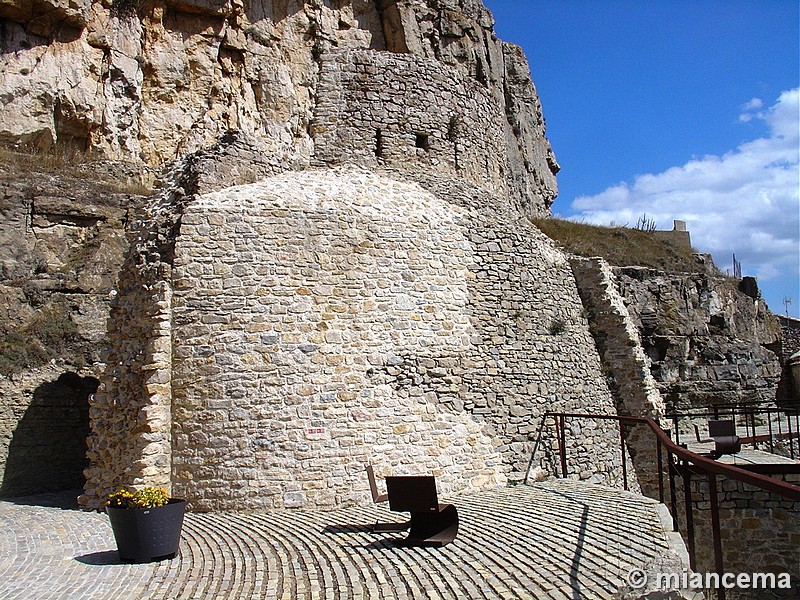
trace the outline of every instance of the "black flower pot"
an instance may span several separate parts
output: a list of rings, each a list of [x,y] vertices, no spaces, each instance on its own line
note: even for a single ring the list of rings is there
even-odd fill
[[[140,563],[174,558],[178,551],[186,501],[178,499],[170,499],[167,505],[148,509],[127,509],[110,507],[106,509],[109,516],[121,562]]]

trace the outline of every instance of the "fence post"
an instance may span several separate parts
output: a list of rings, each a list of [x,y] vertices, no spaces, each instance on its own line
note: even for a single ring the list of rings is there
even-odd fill
[[[668,470],[670,485],[670,497],[671,511],[673,522],[673,531],[679,531],[679,526],[677,518],[677,501],[675,487],[675,467],[673,463],[673,457],[672,452],[668,450],[667,452],[668,466]]]
[[[663,504],[664,502],[664,491],[663,468],[663,463],[661,441],[656,437],[657,455],[657,465],[659,477],[659,502]]]
[[[565,425],[565,417],[562,412],[559,416],[559,439],[560,455],[562,471],[562,478],[567,478],[566,446]]]
[[[695,542],[691,488],[691,472],[685,460],[682,466],[683,475],[684,501],[686,518],[687,536],[689,559],[689,565],[692,570],[696,570],[695,546]]]
[[[724,574],[720,524],[719,517],[719,510],[716,480],[716,474],[709,472],[708,477],[711,512],[713,545],[714,551],[715,569],[721,581]],[[725,600],[725,588],[721,585],[718,589],[718,600]]]
[[[620,447],[622,464],[623,482],[623,487],[626,492],[628,489],[627,471],[625,449],[625,442],[623,424],[622,420],[619,420],[618,423],[619,427],[620,441]]]

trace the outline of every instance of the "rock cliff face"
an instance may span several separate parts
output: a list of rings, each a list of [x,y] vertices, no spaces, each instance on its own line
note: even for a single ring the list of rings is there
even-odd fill
[[[668,274],[645,268],[628,267],[615,269],[620,292],[625,297],[637,327],[641,330],[642,343],[652,363],[651,370],[670,410],[685,411],[693,407],[705,407],[710,405],[774,401],[781,371],[777,353],[780,336],[779,324],[755,292],[745,293],[739,289],[735,281],[706,273]]]
[[[49,148],[56,145],[90,151],[109,158],[135,159],[157,166],[213,144],[226,132],[233,129],[265,142],[264,149],[307,164],[315,158],[313,121],[320,98],[318,87],[320,68],[326,54],[333,50],[358,49],[404,54],[442,65],[483,88],[503,119],[498,133],[504,147],[502,184],[535,214],[545,213],[556,194],[555,172],[559,169],[546,138],[540,104],[522,51],[495,38],[492,17],[479,0],[308,0],[259,0],[252,2],[209,0],[115,0],[111,3],[85,0],[18,0],[0,3],[3,80],[0,84],[0,139],[13,144]]]
[[[56,165],[44,169],[42,164],[31,165],[31,157],[0,157],[0,282],[0,484],[0,495],[17,495],[31,492],[82,487],[82,470],[86,465],[85,439],[88,433],[88,395],[96,390],[108,343],[106,332],[109,303],[115,291],[118,272],[128,248],[127,228],[146,198],[138,182],[142,168],[103,163],[92,166]]]

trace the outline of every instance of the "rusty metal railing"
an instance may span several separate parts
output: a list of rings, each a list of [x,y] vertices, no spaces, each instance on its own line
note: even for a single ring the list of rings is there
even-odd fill
[[[669,481],[669,508],[675,531],[679,530],[675,477],[680,475],[683,481],[687,544],[691,569],[696,570],[693,508],[691,492],[691,477],[696,474],[707,477],[709,492],[715,570],[721,579],[724,574],[724,561],[721,537],[717,477],[721,476],[736,480],[794,501],[800,501],[800,486],[739,467],[719,462],[693,452],[683,446],[676,444],[654,419],[650,418],[574,413],[562,413],[548,412],[543,415],[539,436],[548,418],[553,418],[556,426],[561,472],[561,477],[567,477],[568,471],[566,441],[566,419],[571,418],[618,421],[619,425],[619,441],[622,460],[623,488],[628,490],[628,476],[626,462],[626,446],[624,425],[629,424],[648,426],[655,438],[659,501],[665,505],[665,465],[666,477]],[[720,600],[725,600],[725,589],[720,587],[717,594]],[[531,459],[532,465],[538,444],[538,440]],[[788,472],[800,472],[795,468]]]
[[[744,403],[714,404],[706,409],[670,413],[665,418],[672,421],[676,444],[680,444],[680,432],[679,425],[681,420],[707,418],[719,419],[723,417],[730,417],[739,426],[743,426],[742,445],[750,444],[755,449],[761,449],[758,444],[764,444],[770,453],[776,453],[775,442],[788,440],[788,452],[791,459],[796,459],[795,445],[800,445],[800,407],[792,406],[776,407],[768,403],[758,402],[742,402]],[[766,433],[757,433],[758,419],[766,416]]]

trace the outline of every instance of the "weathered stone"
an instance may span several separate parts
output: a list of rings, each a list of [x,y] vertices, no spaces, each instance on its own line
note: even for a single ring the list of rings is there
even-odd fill
[[[435,1],[391,3],[341,2],[333,6],[301,1],[290,11],[284,3],[259,3],[251,7],[224,0],[169,0],[129,11],[99,0],[6,0],[0,7],[0,16],[10,19],[2,40],[0,138],[15,144],[89,150],[111,158],[143,160],[155,166],[215,144],[227,131],[238,130],[262,141],[268,154],[296,163],[342,160],[346,154],[376,152],[375,131],[385,131],[388,154],[395,140],[404,139],[413,146],[406,155],[428,165],[441,163],[442,146],[449,147],[442,168],[461,168],[472,177],[507,186],[517,204],[532,214],[544,214],[555,196],[557,166],[545,136],[540,104],[521,50],[496,40],[490,14],[479,2],[463,1],[443,9]],[[356,49],[370,53],[378,64],[365,59],[353,64],[353,85],[331,85],[342,73],[325,57]],[[347,103],[361,115],[367,136],[336,130],[337,105],[352,91]],[[415,102],[413,109],[398,114],[385,92],[392,89]],[[406,74],[384,68],[381,58],[421,67]],[[491,111],[473,114],[466,99],[473,98]],[[57,28],[75,27],[73,35],[51,37]],[[482,149],[483,130],[492,131],[492,144]],[[237,164],[245,171],[251,157],[242,154]],[[441,85],[440,76],[457,80],[457,86]],[[405,119],[418,114],[412,131]],[[497,164],[479,165],[482,156]],[[317,138],[325,141],[317,153]],[[336,148],[328,142],[337,135]]]

